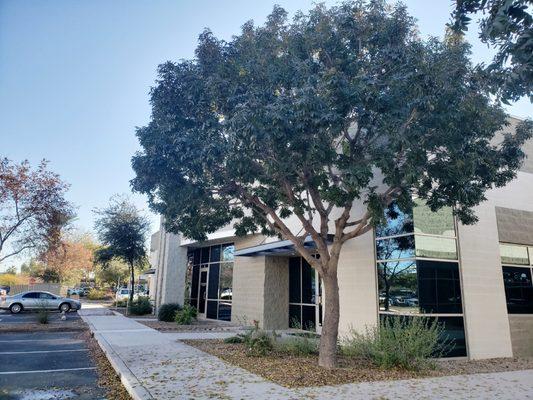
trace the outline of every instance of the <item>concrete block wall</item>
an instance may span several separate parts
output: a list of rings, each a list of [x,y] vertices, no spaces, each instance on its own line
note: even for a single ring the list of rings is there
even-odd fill
[[[515,315],[509,315],[509,320],[513,353],[514,357],[533,357],[533,315],[513,314]]]

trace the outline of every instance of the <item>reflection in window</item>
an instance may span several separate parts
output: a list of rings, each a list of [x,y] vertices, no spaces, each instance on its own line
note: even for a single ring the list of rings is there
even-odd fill
[[[453,212],[450,207],[444,207],[434,212],[427,206],[423,200],[415,199],[414,201],[416,205],[413,209],[414,232],[423,234],[455,237],[455,230]]]
[[[509,244],[505,244],[501,243],[500,248],[501,262],[505,264],[530,265],[529,264],[528,250],[526,246],[515,245]]]
[[[503,266],[503,276],[508,312],[511,314],[533,314],[533,288],[531,270],[530,268],[518,267],[513,267]]]
[[[461,291],[458,267],[457,263],[422,260],[412,261],[391,261],[378,263],[378,282],[380,311],[401,314],[436,313],[462,313]]]
[[[219,299],[227,301],[232,301],[232,287],[233,263],[222,263],[220,272],[219,295]]]
[[[378,263],[378,278],[380,311],[395,312],[418,313],[418,303],[416,265],[414,260],[408,261],[394,261]]]
[[[228,244],[230,245],[223,245],[222,248],[222,261],[232,261],[234,260],[234,256],[235,246],[232,244]]]
[[[396,203],[392,203],[385,212],[386,225],[376,227],[376,237],[385,237],[411,233],[413,233],[413,223],[412,210],[402,211]]]
[[[318,290],[317,286],[316,273],[308,263],[302,257],[291,257],[289,260],[289,327],[310,330],[314,330],[316,326],[316,306],[317,301],[316,294]]]
[[[376,240],[376,255],[378,260],[383,260],[400,259],[411,258],[415,256],[415,241],[413,235],[408,235],[406,236],[401,236],[388,239],[382,239]]]
[[[441,237],[425,236],[415,235],[415,240],[416,256],[419,257],[433,258],[448,259],[457,259],[456,239],[449,239]]]

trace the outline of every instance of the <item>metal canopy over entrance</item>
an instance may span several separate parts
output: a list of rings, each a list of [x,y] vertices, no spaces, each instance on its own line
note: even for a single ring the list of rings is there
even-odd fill
[[[250,247],[235,251],[234,256],[241,256],[252,257],[261,256],[293,256],[298,255],[294,244],[289,240],[283,240]],[[309,249],[316,249],[316,245],[311,236],[307,236],[304,241],[304,246]],[[328,244],[332,243],[333,239],[333,235],[328,235]]]

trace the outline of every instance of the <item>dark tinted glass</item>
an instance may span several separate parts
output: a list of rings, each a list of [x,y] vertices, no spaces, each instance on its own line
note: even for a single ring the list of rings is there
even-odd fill
[[[201,262],[202,264],[207,263],[209,262],[210,252],[210,248],[208,247],[206,247],[201,249]]]
[[[201,248],[200,250],[199,248],[194,250],[194,264],[196,265],[200,264],[201,254]]]
[[[202,270],[201,272],[200,270],[200,283],[206,283],[207,281],[207,272],[206,270]]]
[[[418,295],[421,312],[426,313],[462,313],[461,292],[458,264],[446,262],[427,261],[417,260],[418,274]]]
[[[385,212],[385,216],[387,223],[384,225],[376,227],[376,236],[381,237],[397,235],[414,232],[413,221],[413,214],[411,209],[407,210],[401,210],[396,203],[392,203]]]
[[[206,287],[205,285],[201,285],[199,289],[198,309],[199,314],[200,313],[204,313],[205,312],[205,308],[206,298],[205,299],[206,291]]]
[[[316,307],[314,306],[304,306],[306,305],[302,306],[302,328],[306,330],[314,330],[316,327]]]
[[[302,260],[298,257],[294,257],[289,259],[289,303],[301,303],[301,278],[300,271],[301,273],[300,260]]]
[[[503,266],[503,276],[508,312],[511,314],[533,314],[533,288],[531,272],[531,268],[513,267]]]
[[[301,328],[301,306],[297,305],[289,305],[289,327],[292,328]]]
[[[219,264],[212,264],[209,266],[208,289],[208,298],[211,299],[217,299],[218,297],[219,281]]]
[[[218,302],[216,301],[207,301],[207,304],[206,317],[212,319],[217,319]]]
[[[192,270],[192,274],[191,293],[191,299],[197,299],[198,297],[199,274],[200,268],[198,265],[195,265]]]
[[[38,299],[40,296],[38,292],[31,292],[22,296],[23,298],[28,299]]]
[[[394,237],[396,238],[376,240],[376,255],[378,260],[382,260],[401,259],[411,258],[415,256],[415,241],[413,235],[406,235],[408,236]]]
[[[210,262],[216,262],[220,261],[221,253],[221,245],[211,246]]]
[[[220,301],[219,303],[218,310],[218,318],[219,320],[230,321],[231,319],[231,303],[229,302]]]
[[[316,281],[315,276],[315,272],[312,268],[306,261],[302,259],[302,303],[307,303],[311,304],[315,303],[315,296],[316,286],[315,288]]]
[[[197,299],[190,299],[189,303],[192,307],[197,308],[198,304],[198,303]]]

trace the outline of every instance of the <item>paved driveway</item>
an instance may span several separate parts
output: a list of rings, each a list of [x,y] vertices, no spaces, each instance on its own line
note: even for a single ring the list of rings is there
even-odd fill
[[[95,366],[90,357],[84,341],[77,338],[78,332],[37,332],[33,333],[0,333],[0,400],[61,400],[65,399],[96,400],[104,398],[104,391],[97,386],[97,375]]]

